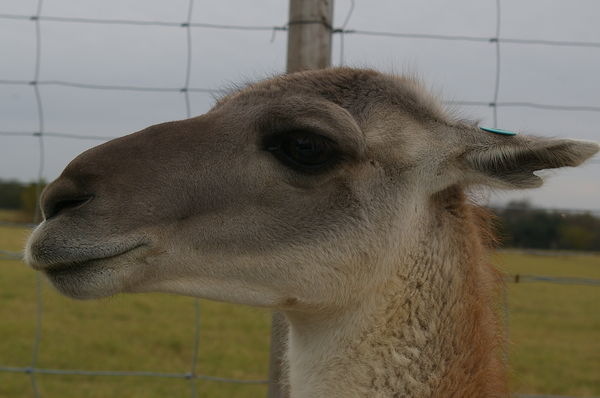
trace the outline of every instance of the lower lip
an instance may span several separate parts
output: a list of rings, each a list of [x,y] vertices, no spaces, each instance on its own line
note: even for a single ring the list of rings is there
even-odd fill
[[[48,276],[54,277],[62,275],[85,272],[93,267],[94,260],[90,260],[85,262],[63,265],[55,266],[51,268],[43,270]]]

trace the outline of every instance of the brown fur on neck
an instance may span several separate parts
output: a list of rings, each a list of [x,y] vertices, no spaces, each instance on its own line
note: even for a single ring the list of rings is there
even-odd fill
[[[395,273],[371,297],[365,298],[364,307],[345,315],[351,319],[341,322],[332,319],[327,327],[310,327],[314,330],[337,331],[340,324],[344,326],[344,337],[328,354],[324,354],[318,363],[319,369],[313,376],[319,379],[319,394],[297,396],[407,397],[414,398],[508,398],[506,363],[503,356],[505,344],[500,319],[499,294],[503,288],[501,276],[486,260],[493,241],[489,216],[486,210],[468,203],[461,187],[455,186],[436,194],[431,200],[419,242],[401,261]]]
[[[489,262],[489,252],[496,242],[493,232],[492,215],[487,209],[469,203],[462,189],[457,185],[437,194],[433,199],[434,207],[440,209],[440,215],[445,215],[454,230],[452,236],[455,241],[453,245],[464,252],[460,273],[465,277],[459,300],[461,304],[448,315],[453,318],[452,327],[444,336],[449,350],[446,360],[446,369],[432,396],[436,398],[508,397],[507,378],[507,365],[504,358],[505,342],[502,323],[500,319],[500,295],[504,288],[501,275]]]

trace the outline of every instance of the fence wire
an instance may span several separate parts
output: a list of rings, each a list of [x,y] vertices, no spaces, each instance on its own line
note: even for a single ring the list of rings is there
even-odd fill
[[[184,96],[186,116],[191,118],[190,93],[222,94],[225,90],[203,87],[190,87],[192,50],[193,50],[191,29],[203,29],[271,32],[271,42],[278,31],[288,31],[288,25],[249,25],[201,23],[192,21],[194,0],[188,0],[186,20],[182,22],[66,17],[42,15],[43,0],[37,0],[35,15],[13,14],[0,14],[0,19],[31,21],[35,27],[35,69],[31,80],[0,79],[0,85],[31,86],[34,91],[38,125],[37,131],[10,131],[0,130],[0,136],[33,137],[37,139],[39,151],[36,191],[38,199],[43,183],[45,155],[44,144],[45,138],[77,139],[106,141],[117,137],[46,131],[44,123],[44,105],[40,92],[40,86],[59,86],[90,90],[102,90],[168,93],[179,92]],[[181,87],[164,87],[121,85],[110,85],[61,80],[40,80],[42,39],[40,21],[46,22],[141,26],[158,26],[186,29],[186,65],[184,83]],[[339,65],[345,65],[345,39],[346,35],[385,37],[415,40],[436,40],[462,42],[486,42],[495,47],[494,91],[490,101],[446,101],[451,105],[492,107],[494,128],[498,123],[497,108],[531,108],[545,110],[573,112],[600,112],[600,106],[593,104],[571,105],[516,101],[498,101],[501,84],[501,44],[507,43],[528,46],[576,47],[593,50],[600,49],[600,41],[568,41],[501,37],[501,0],[495,0],[496,34],[492,37],[461,35],[425,34],[405,32],[389,32],[346,28],[354,12],[355,0],[350,0],[350,8],[340,28],[330,27],[332,34],[339,35],[340,41]],[[13,367],[0,365],[0,371],[29,374],[35,398],[41,397],[35,374],[102,376],[138,376],[189,379],[192,397],[198,397],[196,380],[201,380],[245,384],[266,384],[269,380],[243,380],[205,375],[197,373],[200,342],[200,302],[195,299],[194,342],[189,373],[170,373],[135,371],[89,371],[78,369],[49,369],[36,367],[41,340],[41,330],[43,316],[42,283],[38,272],[35,285],[36,308],[35,337],[32,346],[32,359],[29,367]],[[506,276],[507,282],[520,283],[546,283],[593,286],[600,286],[600,280],[595,279],[516,274]],[[0,227],[32,228],[41,220],[38,206],[32,223],[24,223],[0,221]],[[0,249],[0,260],[21,260],[23,254]],[[570,398],[561,396],[520,394],[518,398]],[[561,212],[580,212],[582,211],[561,209]],[[592,160],[591,163],[600,164],[600,160]]]
[[[230,27],[208,24],[195,24],[191,22],[194,0],[188,0],[186,21],[175,25],[186,30],[186,67],[183,87],[172,88],[102,85],[63,81],[40,81],[42,37],[40,25],[41,20],[64,22],[77,22],[115,24],[172,26],[172,24],[161,22],[95,20],[91,19],[46,17],[41,15],[44,0],[38,0],[35,15],[29,17],[14,15],[0,15],[0,19],[26,19],[35,23],[35,67],[33,77],[30,81],[0,79],[0,85],[28,85],[33,87],[36,103],[38,126],[37,131],[25,132],[0,131],[1,136],[30,136],[38,138],[39,160],[36,187],[36,196],[39,200],[43,183],[45,154],[44,145],[44,137],[57,137],[71,139],[93,139],[105,141],[117,137],[97,136],[87,136],[58,132],[46,132],[44,122],[44,106],[40,93],[40,86],[48,85],[72,87],[84,89],[159,92],[180,92],[184,95],[186,116],[191,118],[190,92],[199,92],[211,94],[221,93],[221,90],[190,87],[192,48],[191,27],[208,27],[220,29],[263,30],[258,27],[240,26]],[[243,384],[267,384],[269,380],[244,380],[206,375],[197,373],[200,342],[200,325],[201,316],[199,300],[194,300],[194,339],[189,373],[171,373],[136,371],[89,371],[78,369],[49,369],[37,367],[42,335],[43,303],[42,298],[42,276],[37,272],[35,282],[36,313],[30,367],[13,367],[0,365],[0,371],[5,372],[29,374],[34,397],[39,398],[41,395],[36,376],[38,374],[96,376],[141,376],[165,378],[177,378],[190,380],[191,396],[196,398],[198,394],[197,380]],[[0,222],[1,227],[23,227],[32,228],[40,222],[40,207],[36,206],[33,223]],[[22,260],[23,254],[0,249],[0,260]]]

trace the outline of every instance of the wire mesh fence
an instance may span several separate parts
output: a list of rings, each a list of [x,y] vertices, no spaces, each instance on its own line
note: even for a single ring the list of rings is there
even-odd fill
[[[90,140],[105,141],[117,137],[101,135],[75,134],[62,131],[50,131],[46,129],[45,116],[45,103],[40,92],[46,87],[65,87],[82,90],[105,91],[122,91],[156,93],[180,93],[184,100],[185,115],[191,118],[190,93],[202,93],[208,95],[221,95],[223,90],[210,87],[196,87],[191,85],[193,44],[191,31],[196,29],[211,30],[256,31],[271,32],[271,42],[277,32],[286,32],[289,24],[256,25],[199,23],[192,20],[194,0],[187,1],[186,18],[180,22],[166,21],[69,17],[43,15],[44,0],[37,0],[35,13],[31,15],[15,14],[0,14],[0,20],[29,21],[35,27],[35,48],[34,69],[31,79],[0,79],[0,86],[17,86],[30,87],[35,97],[37,128],[33,130],[0,130],[0,135],[36,139],[38,147],[37,194],[39,198],[45,171],[45,139],[59,138],[73,140]],[[43,37],[42,22],[70,24],[81,24],[161,27],[184,30],[186,55],[183,84],[179,86],[158,86],[101,84],[87,81],[53,80],[40,79],[40,71],[44,64],[42,55]],[[564,41],[506,37],[501,34],[502,22],[502,0],[495,0],[495,33],[492,37],[479,36],[430,34],[354,29],[348,27],[354,10],[353,0],[340,27],[329,26],[330,31],[340,38],[338,65],[345,65],[345,38],[352,36],[386,37],[408,40],[425,40],[487,43],[495,49],[494,91],[489,101],[474,101],[460,100],[446,101],[451,105],[488,107],[492,109],[494,127],[498,126],[498,108],[527,108],[556,111],[600,113],[600,106],[593,104],[570,105],[558,103],[546,103],[526,101],[499,101],[499,93],[502,82],[502,43],[526,46],[539,46],[585,48],[591,51],[600,51],[600,41]],[[0,372],[29,374],[34,397],[41,397],[36,375],[131,376],[184,379],[190,381],[191,397],[199,396],[196,381],[201,380],[246,384],[266,384],[269,380],[244,380],[201,374],[197,372],[200,343],[201,316],[199,302],[195,300],[193,353],[187,373],[168,373],[141,371],[94,371],[79,369],[50,369],[37,367],[42,334],[43,306],[40,275],[35,283],[36,318],[30,365],[26,367],[17,367],[0,364]],[[543,283],[600,286],[600,280],[588,278],[574,278],[516,274],[505,276],[508,283]],[[0,221],[0,227],[32,228],[40,221],[39,206],[31,223],[24,223]],[[0,249],[0,260],[21,260],[21,253]],[[521,398],[558,397],[547,395],[522,395]],[[591,160],[596,164],[600,164],[600,160]]]

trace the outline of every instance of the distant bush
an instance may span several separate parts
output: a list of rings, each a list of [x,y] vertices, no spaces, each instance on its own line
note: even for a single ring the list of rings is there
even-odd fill
[[[0,208],[5,209],[21,209],[21,199],[20,195],[23,188],[23,184],[15,180],[5,181],[0,180]]]
[[[0,179],[0,209],[17,210],[21,212],[31,220],[35,214],[37,205],[37,196],[38,190],[36,182],[26,183],[13,180],[5,181]],[[40,187],[40,192],[46,184],[43,180]]]

